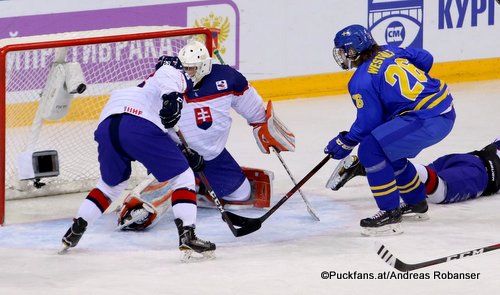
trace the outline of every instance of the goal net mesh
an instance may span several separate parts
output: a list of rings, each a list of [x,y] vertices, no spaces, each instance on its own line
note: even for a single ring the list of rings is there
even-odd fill
[[[28,39],[24,42],[38,44],[39,48],[8,51],[4,58],[6,67],[5,80],[5,199],[12,199],[86,191],[94,187],[100,175],[97,157],[97,145],[93,138],[100,113],[112,90],[137,85],[151,74],[159,57],[163,55],[175,55],[191,39],[206,42],[212,42],[204,32],[187,30],[179,35],[180,28],[174,28],[175,36],[169,36],[170,29],[154,29],[155,34],[161,31],[161,37],[142,39],[148,28],[144,27],[139,33],[124,29],[107,32],[103,38],[97,30],[94,34],[97,38],[89,37],[89,33],[71,33],[59,34],[50,41],[51,35],[44,39]],[[49,73],[52,67],[61,63],[79,63],[87,87],[83,93],[73,93],[67,112],[62,118],[54,119],[40,118],[39,108],[43,91],[51,81]],[[45,185],[36,189],[33,180],[19,180],[17,159],[20,153],[28,151],[45,151],[56,150],[59,161],[59,176],[39,179]],[[146,175],[145,169],[139,163],[133,162],[133,174],[128,185],[134,185]],[[62,47],[58,44],[54,47],[50,47],[51,41],[66,40],[67,44]],[[120,34],[128,36],[118,41],[106,41]]]

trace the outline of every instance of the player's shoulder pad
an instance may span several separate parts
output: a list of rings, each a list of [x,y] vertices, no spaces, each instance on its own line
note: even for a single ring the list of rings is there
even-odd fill
[[[249,84],[246,78],[239,71],[232,67],[228,65],[213,64],[211,75],[212,74],[218,80],[226,80],[232,90],[238,92],[243,92],[247,88]]]

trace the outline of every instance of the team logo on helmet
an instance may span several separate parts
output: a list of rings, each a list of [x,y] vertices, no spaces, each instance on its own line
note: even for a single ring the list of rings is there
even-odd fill
[[[203,107],[199,108],[195,108],[194,111],[197,126],[201,129],[206,130],[212,126],[213,120],[210,109],[209,107]]]

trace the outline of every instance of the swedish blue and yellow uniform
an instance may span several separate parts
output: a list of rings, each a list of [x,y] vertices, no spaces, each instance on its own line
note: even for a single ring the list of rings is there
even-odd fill
[[[366,168],[368,180],[380,210],[391,210],[399,207],[399,195],[408,204],[415,204],[425,199],[425,192],[414,167],[407,159],[414,157],[425,148],[439,142],[451,131],[455,117],[452,102],[452,97],[445,83],[428,75],[433,62],[433,56],[423,49],[411,48],[406,49],[390,46],[382,46],[382,50],[377,53],[375,57],[364,62],[358,67],[348,85],[352,100],[357,109],[357,117],[345,138],[360,143],[358,154],[362,163]]]

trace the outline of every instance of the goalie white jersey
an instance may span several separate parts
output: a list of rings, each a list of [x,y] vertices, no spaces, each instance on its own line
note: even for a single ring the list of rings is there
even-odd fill
[[[185,95],[185,102],[182,111],[181,119],[178,124],[190,147],[195,150],[207,160],[211,160],[220,154],[226,145],[232,121],[230,114],[231,108],[245,118],[249,124],[253,124],[265,122],[265,109],[263,105],[261,97],[254,88],[250,86],[248,82],[244,76],[236,70],[229,66],[214,64],[210,74],[204,77],[202,81],[196,85],[196,89],[188,90]]]
[[[165,65],[160,68],[145,81],[137,86],[113,91],[109,100],[102,111],[100,118],[100,122],[112,114],[127,113],[141,117],[153,123],[163,130],[165,129],[161,122],[159,115],[159,111],[162,107],[162,95],[174,92],[184,93],[188,87],[193,82],[180,71],[171,66]]]

